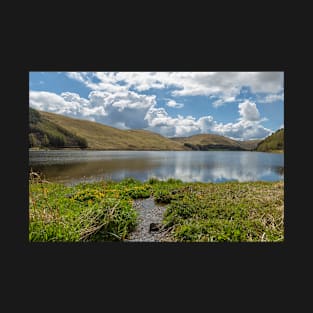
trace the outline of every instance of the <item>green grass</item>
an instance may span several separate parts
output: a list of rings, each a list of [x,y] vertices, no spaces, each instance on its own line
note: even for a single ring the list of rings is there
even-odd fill
[[[73,242],[86,241],[113,241],[125,239],[130,231],[136,226],[137,217],[137,213],[132,207],[132,198],[141,197],[147,196],[146,190],[135,183],[126,187],[123,183],[119,184],[108,182],[103,182],[90,184],[84,183],[72,187],[45,182],[31,182],[29,193],[29,241]]]
[[[164,221],[166,227],[173,227],[172,235],[174,241],[189,242],[215,242],[226,241],[230,242],[271,241],[283,241],[284,235],[284,215],[283,182],[252,182],[244,183],[230,182],[217,184],[210,183],[206,184],[189,184],[176,195],[176,199],[172,200],[166,211]]]
[[[153,196],[156,202],[165,205],[166,209],[163,222],[168,234],[166,241],[183,242],[269,242],[284,241],[284,205],[283,182],[253,182],[241,183],[237,182],[217,183],[185,183],[179,180],[171,179],[164,181],[152,178],[143,183],[132,178],[127,178],[120,182],[105,181],[94,183],[82,183],[75,186],[67,186],[47,182],[33,178],[29,185],[29,240],[37,242],[48,242],[120,241],[128,238],[129,233],[135,228],[137,221],[137,213],[132,206],[133,200]]]
[[[278,130],[277,131],[260,142],[257,147],[256,150],[262,152],[276,152],[282,153],[284,150],[284,130],[283,128]]]

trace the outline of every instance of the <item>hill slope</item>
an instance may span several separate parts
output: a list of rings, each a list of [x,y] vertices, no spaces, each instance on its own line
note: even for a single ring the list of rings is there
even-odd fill
[[[39,113],[40,112],[29,107],[29,147],[43,147],[50,148],[54,147],[61,148],[68,147],[83,148],[87,148],[87,143],[85,139],[78,136],[74,132],[69,131],[65,128],[60,126],[46,118],[45,116]]]
[[[77,134],[86,141],[88,145],[88,149],[99,150],[187,150],[181,143],[173,141],[158,134],[144,130],[122,130],[91,121],[76,119],[57,114],[41,111],[36,111],[43,120],[64,130],[71,134]]]
[[[256,149],[258,151],[265,152],[280,151],[284,150],[284,128],[277,130],[276,132],[266,138],[259,143]]]
[[[238,141],[219,135],[209,134],[201,134],[188,137],[184,137],[172,138],[172,140],[182,143],[186,147],[192,150],[205,150],[203,151],[210,150],[251,150],[255,149],[260,140]]]
[[[94,150],[175,150],[173,151],[185,150],[255,150],[260,140],[238,141],[223,136],[211,134],[201,134],[188,137],[168,138],[164,137],[159,134],[144,130],[122,130],[91,121],[67,117],[63,115],[41,111],[29,108],[29,124],[30,128],[29,139],[29,147],[64,148],[86,148]]]

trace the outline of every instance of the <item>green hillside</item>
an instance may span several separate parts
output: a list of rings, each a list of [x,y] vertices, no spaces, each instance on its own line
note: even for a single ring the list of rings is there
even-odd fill
[[[284,150],[284,128],[278,130],[277,131],[260,142],[257,147],[256,150],[262,152],[276,152],[280,151],[280,152]]]
[[[172,140],[182,143],[186,147],[191,150],[200,150],[204,151],[211,150],[251,150],[255,149],[260,140],[238,141],[219,135],[209,134],[201,134],[188,137],[184,137],[172,138]]]
[[[39,147],[52,148],[63,148],[67,147],[82,148],[87,148],[87,143],[86,139],[76,135],[75,132],[72,132],[48,119],[38,111],[31,108],[29,108],[29,148]]]
[[[57,114],[30,109],[30,147],[48,146],[44,143],[47,136],[50,142],[51,133],[55,134],[56,138],[65,132],[70,138],[73,134],[77,134],[88,144],[88,149],[97,150],[187,150],[181,143],[173,141],[158,134],[144,130],[122,130],[91,121],[76,119]],[[49,145],[50,148],[56,147],[60,147],[60,145]],[[67,146],[71,146],[66,140]],[[38,135],[38,127],[40,131]]]
[[[168,138],[164,137],[159,134],[145,130],[122,130],[91,121],[67,117],[63,115],[48,112],[40,111],[30,108],[29,111],[29,148],[85,148],[93,150],[172,150],[176,151],[185,150],[199,150],[203,151],[212,150],[255,150],[260,140],[237,141],[223,136],[212,134],[200,134],[188,137]]]

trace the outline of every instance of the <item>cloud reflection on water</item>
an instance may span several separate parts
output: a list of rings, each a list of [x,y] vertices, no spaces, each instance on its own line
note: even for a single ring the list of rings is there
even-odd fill
[[[95,181],[106,179],[121,180],[127,177],[133,177],[142,181],[148,180],[151,176],[161,179],[175,178],[184,181],[220,182],[224,181],[235,180],[240,182],[262,180],[270,181],[283,179],[283,155],[266,153],[235,151],[182,151],[178,152],[170,151],[141,152],[135,151],[130,152],[106,151],[99,152],[95,151],[84,151],[81,158],[78,150],[76,154],[56,153],[52,154],[46,153],[42,153],[32,158],[30,163],[34,169],[39,169],[45,174],[46,178],[53,181],[66,182]]]

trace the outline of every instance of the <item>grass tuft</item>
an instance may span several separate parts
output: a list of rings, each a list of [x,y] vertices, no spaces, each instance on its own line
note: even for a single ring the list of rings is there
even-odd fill
[[[31,173],[29,183],[29,241],[48,242],[120,241],[126,239],[137,224],[138,213],[133,207],[133,199],[153,197],[156,203],[162,203],[167,206],[163,221],[164,229],[167,233],[166,241],[185,242],[280,242],[284,240],[284,182],[249,182],[241,183],[237,182],[217,183],[184,183],[180,180],[170,179],[163,181],[151,177],[147,182],[141,182],[133,178],[127,178],[120,182],[106,181],[94,183],[83,183],[73,186],[68,186],[48,182],[42,179],[38,173]]]

